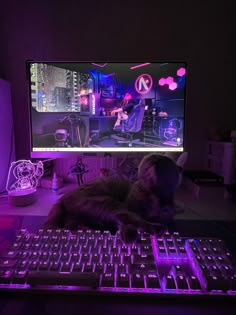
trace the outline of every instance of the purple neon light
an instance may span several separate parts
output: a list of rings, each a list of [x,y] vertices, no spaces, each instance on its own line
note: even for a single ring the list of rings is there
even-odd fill
[[[108,63],[101,64],[95,63],[90,63],[101,68],[105,67]]]
[[[185,75],[186,71],[186,69],[182,67],[178,69],[177,72],[177,76],[181,76],[180,77]]]
[[[135,69],[148,65],[150,65],[150,63],[142,63],[144,64],[137,65],[130,68],[131,70]]]
[[[177,83],[175,82],[171,82],[173,83],[169,84],[169,89],[171,90],[175,90],[177,87]]]
[[[151,76],[148,74],[142,74],[136,79],[135,83],[135,87],[136,91],[140,94],[144,94],[148,93],[151,89],[153,84],[153,80]],[[140,90],[141,84],[143,89],[144,87],[144,90]]]

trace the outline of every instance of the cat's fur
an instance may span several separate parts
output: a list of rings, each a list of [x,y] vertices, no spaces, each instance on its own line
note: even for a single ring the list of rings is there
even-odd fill
[[[143,230],[152,233],[161,234],[164,230],[162,224],[166,224],[172,220],[175,213],[174,200],[174,196],[179,180],[179,170],[174,161],[167,157],[153,153],[145,156],[139,165],[138,174],[138,180],[132,184],[130,182],[111,177],[105,178],[101,178],[67,193],[65,193],[51,209],[45,224],[45,228],[66,228],[72,230],[85,227],[94,229],[105,230],[109,230],[114,234],[119,228],[121,231],[121,236],[125,242],[131,242],[136,239],[138,230]]]

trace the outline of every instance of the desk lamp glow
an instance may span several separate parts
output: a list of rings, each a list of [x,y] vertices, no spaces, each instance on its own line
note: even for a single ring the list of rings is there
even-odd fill
[[[28,205],[32,203],[36,200],[36,195],[38,180],[43,175],[44,171],[43,167],[43,163],[40,161],[33,163],[29,160],[20,160],[18,161],[12,162],[8,172],[8,177],[6,187],[7,192],[8,190],[8,197],[9,203],[15,206],[24,206]]]

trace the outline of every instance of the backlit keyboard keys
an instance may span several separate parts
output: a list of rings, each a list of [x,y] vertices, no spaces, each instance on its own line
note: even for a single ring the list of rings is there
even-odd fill
[[[176,280],[177,288],[180,290],[187,290],[189,289],[188,284],[186,278],[182,275],[178,275],[176,276]]]
[[[147,274],[148,273],[152,273],[157,271],[157,268],[155,264],[153,263],[149,263],[151,264],[131,264],[129,268],[132,273],[140,273],[144,274],[143,273]]]
[[[104,269],[104,265],[101,263],[96,263],[95,266],[94,272],[101,273],[103,273]]]
[[[0,270],[0,284],[9,284],[11,279],[11,277],[13,273],[13,271],[11,270]]]
[[[156,275],[158,274],[147,274],[146,279],[146,284],[147,288],[159,289],[161,288],[158,276]]]
[[[82,270],[82,264],[78,262],[74,264],[73,268],[73,272],[81,272]]]
[[[151,254],[142,254],[140,255],[133,255],[133,263],[147,263],[154,262],[154,256]]]
[[[168,275],[164,277],[163,282],[166,289],[176,289],[176,285],[174,279],[174,277],[172,275]]]
[[[31,260],[28,266],[29,270],[37,270],[38,266],[38,261],[34,260],[32,262]]]
[[[197,277],[193,275],[188,277],[187,276],[187,280],[189,285],[190,290],[199,290],[203,289],[201,287],[201,285]]]
[[[114,274],[112,273],[106,273],[102,275],[102,279],[101,284],[102,287],[114,287]]]
[[[116,287],[129,288],[129,275],[125,273],[118,273],[117,278]]]
[[[115,273],[115,265],[111,263],[108,263],[106,266],[106,273]]]
[[[185,248],[186,247],[181,246],[177,247],[178,256],[181,258],[187,258],[187,253]]]
[[[136,274],[131,274],[131,287],[134,288],[145,288],[144,279],[143,275],[138,273]]]
[[[158,250],[158,259],[164,259],[168,257],[165,247],[159,247]]]
[[[175,247],[167,247],[167,251],[169,259],[170,258],[176,258],[177,254]]]
[[[7,269],[15,267],[18,261],[14,259],[4,259],[0,258],[0,268],[5,268]]]
[[[230,289],[230,282],[229,280],[224,278],[224,277],[209,276],[207,277],[206,278],[206,284],[207,282],[206,289],[207,291],[218,290],[226,291]]]
[[[114,263],[121,263],[121,256],[118,254],[113,254],[112,257],[111,262]]]
[[[83,272],[93,272],[93,264],[89,263],[85,263],[87,264],[84,264],[84,267]]]
[[[25,284],[26,282],[27,271],[15,271],[15,272],[12,277],[12,283],[17,284]]]

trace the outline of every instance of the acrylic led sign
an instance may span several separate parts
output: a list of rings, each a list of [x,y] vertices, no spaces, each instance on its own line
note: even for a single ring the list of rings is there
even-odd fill
[[[151,90],[153,83],[152,77],[148,74],[142,74],[136,79],[135,83],[135,87],[136,91],[140,94],[145,94],[149,92]]]

